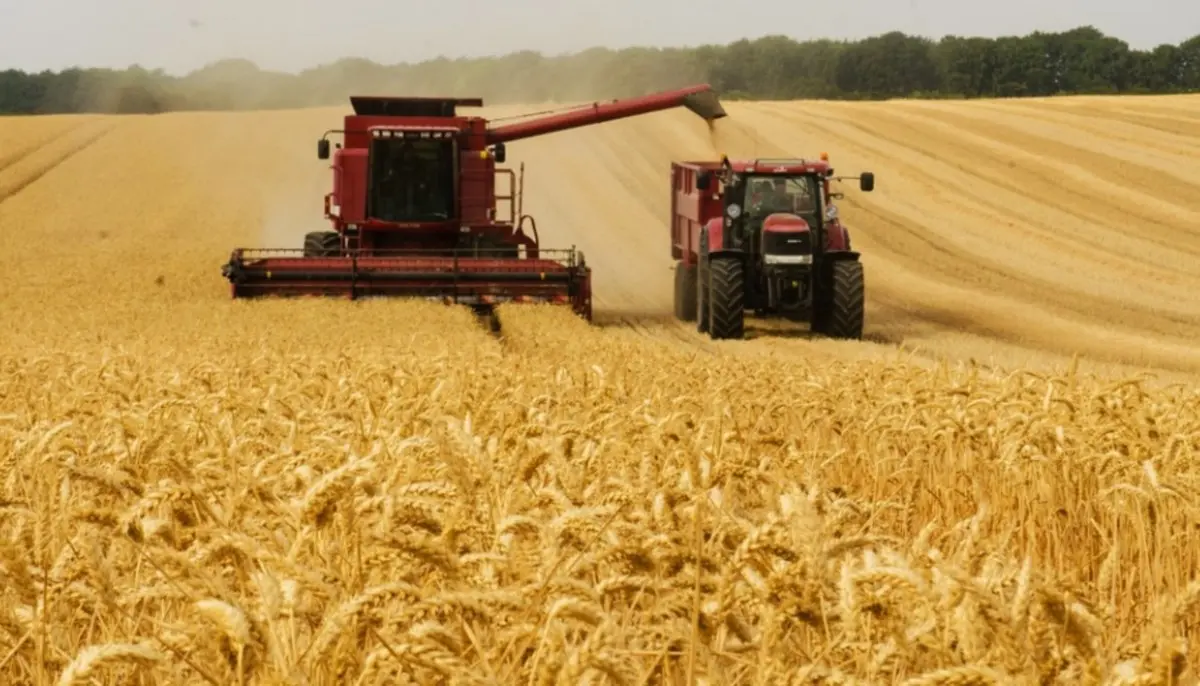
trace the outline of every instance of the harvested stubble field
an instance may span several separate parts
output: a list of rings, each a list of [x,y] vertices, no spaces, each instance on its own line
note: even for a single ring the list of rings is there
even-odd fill
[[[342,111],[3,120],[0,126],[0,282],[4,295],[0,374],[0,676],[8,684],[669,683],[1077,684],[1154,684],[1195,678],[1186,656],[1197,618],[1199,395],[1195,392],[1200,201],[1195,97],[971,103],[735,104],[715,139],[686,113],[670,112],[514,144],[509,154],[529,162],[528,203],[549,243],[582,245],[597,273],[599,326],[589,327],[561,310],[503,309],[501,337],[490,336],[467,312],[424,303],[230,302],[217,268],[234,245],[292,246],[315,227],[328,175],[310,144]],[[815,342],[793,334],[718,345],[669,320],[665,171],[671,157],[712,156],[716,144],[731,154],[829,151],[841,171],[876,170],[880,190],[842,203],[867,263],[870,344]],[[1160,372],[1157,383],[1126,376],[1142,366]]]

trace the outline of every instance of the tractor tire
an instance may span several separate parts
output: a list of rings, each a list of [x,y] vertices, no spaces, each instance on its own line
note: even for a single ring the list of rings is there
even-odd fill
[[[695,266],[689,266],[681,261],[677,261],[675,267],[674,296],[675,317],[683,322],[695,321],[697,305],[696,303],[697,291],[696,277],[697,271]]]
[[[840,260],[830,264],[824,287],[825,294],[814,313],[812,331],[836,339],[861,340],[864,326],[865,298],[863,263],[856,261]]]
[[[341,250],[341,241],[339,235],[335,232],[311,232],[306,234],[304,244],[304,257],[330,257],[337,256]]]
[[[710,261],[710,276],[711,284],[709,294],[710,324],[710,336],[714,339],[744,339],[745,297],[745,287],[744,266],[739,258],[719,258]]]
[[[697,331],[702,334],[708,334],[710,330],[710,316],[711,310],[709,303],[711,296],[711,284],[709,264],[707,258],[702,256],[698,260],[696,270],[696,280],[695,317],[697,324]]]

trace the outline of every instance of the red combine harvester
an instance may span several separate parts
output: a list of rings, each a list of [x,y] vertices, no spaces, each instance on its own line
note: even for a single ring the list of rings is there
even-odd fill
[[[482,99],[350,97],[353,113],[345,116],[344,129],[328,131],[318,142],[318,159],[330,158],[329,133],[343,133],[344,141],[333,154],[333,190],[325,196],[325,215],[334,230],[307,234],[303,249],[236,249],[222,271],[231,283],[233,298],[312,295],[349,297],[394,296],[430,297],[473,306],[478,312],[491,312],[495,304],[506,301],[544,301],[567,304],[589,321],[592,315],[590,269],[577,249],[542,250],[535,220],[522,212],[524,165],[519,180],[513,170],[495,167],[505,161],[507,142],[682,106],[710,121],[727,115],[708,84],[678,90],[585,106],[490,128],[485,117],[459,115],[455,107],[482,107]],[[508,176],[510,193],[497,196],[496,175]],[[507,212],[497,211],[497,200],[507,201]]]
[[[834,200],[844,196],[830,190],[830,181],[857,178],[864,193],[874,189],[874,174],[865,171],[860,177],[835,177],[824,153],[819,161],[801,159],[704,162],[677,162],[672,164],[672,255],[675,259],[675,316],[683,321],[697,321],[698,330],[715,339],[743,339],[745,311],[749,310],[759,317],[780,317],[793,321],[809,320],[812,332],[836,338],[862,339],[864,312],[863,270],[858,253],[851,249],[848,228],[840,222]]]

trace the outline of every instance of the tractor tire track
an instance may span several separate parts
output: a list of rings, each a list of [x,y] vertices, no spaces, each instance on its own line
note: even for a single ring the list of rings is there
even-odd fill
[[[1177,202],[1180,197],[1186,198],[1200,191],[1195,183],[1175,174],[1134,161],[1131,155],[1115,155],[1112,147],[1101,151],[1080,145],[1073,145],[1024,129],[1022,120],[1035,118],[1010,116],[1001,118],[987,111],[953,111],[930,108],[914,108],[903,112],[905,116],[949,125],[959,131],[978,131],[980,136],[998,143],[1034,150],[1078,168],[1083,173],[1129,191],[1131,189],[1144,196],[1168,207],[1161,207],[1159,222],[1177,229],[1192,225],[1200,217],[1199,213]]]
[[[1043,189],[1054,189],[1055,198],[1067,197],[1075,207],[1068,209],[1059,204],[1058,208],[1068,212],[1084,223],[1104,228],[1116,213],[1154,226],[1164,218],[1144,214],[1140,209],[1132,209],[1127,205],[1118,205],[1103,195],[1097,196],[1063,184],[1061,179],[1042,171],[1044,167],[1032,160],[1030,164],[1022,165],[1020,175],[1034,182],[1033,188],[1039,201],[1051,207],[1056,205]],[[977,133],[960,130],[951,154],[961,154],[979,163],[969,172],[984,181],[1019,197],[1032,195],[1029,187],[1023,188],[994,170],[1000,168],[1016,168],[1014,159],[978,142],[982,137]],[[929,139],[929,131],[900,120],[902,116],[890,112],[877,115],[876,123],[883,121],[891,124],[899,132],[894,139],[906,141],[904,145],[933,159],[946,159],[945,155],[911,141]],[[1178,251],[1177,243],[1167,238],[1157,238],[1140,235],[1135,240],[1156,248],[1168,248],[1172,253]],[[850,126],[865,135],[878,128],[852,122]],[[1031,157],[1034,153],[1013,148],[1014,153]],[[1130,239],[1128,233],[1117,234],[1127,246]],[[1188,253],[1194,257],[1200,257],[1200,248]]]
[[[960,198],[969,197],[976,206],[993,210],[996,217],[1009,217],[1008,228],[1030,233],[1031,237],[1064,251],[1086,251],[1089,262],[1105,254],[1113,267],[1129,268],[1131,255],[1128,234],[1121,234],[1120,249],[1103,247],[1094,239],[1095,234],[1088,235],[1090,240],[1082,243],[1054,223],[1046,230],[1036,222],[1028,221],[1028,214],[1014,210],[1012,205],[991,200],[977,188],[970,188],[966,182],[955,179],[946,179],[944,183],[955,190]],[[929,138],[928,133],[910,127],[903,131],[904,148],[916,152],[931,163],[946,161],[945,154],[910,141]],[[1156,278],[1169,275],[1190,277],[1195,273],[1189,262],[1177,267],[1155,259],[1152,255],[1144,261],[1148,269],[1141,274],[1147,278]],[[963,165],[954,165],[965,176],[973,176],[982,182],[999,186],[1017,196],[1023,195],[1022,189],[1015,184],[978,171],[978,165],[970,167]],[[903,161],[917,156],[911,155],[892,155],[888,161],[889,165],[903,168],[906,183],[910,170],[915,178],[922,178],[921,174],[929,175],[929,169]],[[855,125],[856,129],[865,133],[853,143],[876,158],[889,155],[890,151],[861,144],[869,130],[879,128]],[[1104,228],[1113,216],[1093,217],[1079,213],[1071,213],[1074,217],[1089,226],[1098,229]],[[837,131],[819,124],[810,124],[830,136],[838,136]],[[1163,256],[1179,258],[1177,251],[1162,251]],[[1052,214],[1060,208],[1047,205],[1049,211],[1047,219],[1053,220]],[[936,230],[938,224],[929,224],[929,230]],[[1178,250],[1178,242],[1166,243]],[[994,234],[983,238],[993,238]]]
[[[32,170],[12,181],[6,182],[0,181],[0,204],[4,203],[52,172],[61,165],[94,145],[114,130],[119,124],[115,121],[103,121],[96,128],[100,130],[89,133],[81,140],[57,152],[48,153],[48,158],[33,166]],[[41,146],[34,153],[47,150],[49,146]],[[64,141],[68,136],[57,137],[55,142]],[[24,159],[32,158],[31,154]],[[76,132],[84,127],[79,127]]]
[[[677,320],[672,315],[654,314],[628,314],[619,313],[612,315],[598,315],[597,322],[602,329],[615,333],[628,333],[641,338],[668,344],[678,347],[693,348],[708,354],[716,354],[716,348],[711,340],[694,331],[694,324]]]
[[[42,149],[80,130],[84,125],[71,128],[66,131],[45,137],[23,146],[15,151],[0,157],[0,173],[1,173]]]
[[[1067,127],[1073,131],[1084,132],[1101,141],[1119,142],[1132,148],[1149,149],[1168,157],[1179,159],[1200,152],[1200,127],[1193,131],[1164,126],[1150,126],[1146,121],[1156,119],[1155,115],[1122,116],[1119,111],[1105,110],[1098,108],[1082,110],[1077,107],[1058,104],[1041,105],[1014,101],[1010,103],[998,104],[994,109],[996,114],[1014,113]],[[1168,121],[1176,121],[1163,116]]]
[[[1082,246],[1058,239],[1059,231],[1045,230],[1022,221],[1023,215],[1015,209],[1013,203],[1005,203],[981,193],[972,186],[982,183],[997,185],[992,179],[980,175],[975,166],[957,162],[938,155],[936,151],[909,142],[893,143],[890,138],[877,137],[859,125],[854,127],[865,135],[851,136],[816,121],[805,120],[804,126],[818,131],[869,158],[888,160],[888,166],[897,168],[907,182],[922,184],[922,196],[935,201],[943,207],[952,206],[969,215],[977,215],[981,209],[1004,221],[996,222],[1013,229],[1034,233],[1039,240],[1055,241],[1060,248],[1072,247],[1078,249]],[[909,160],[919,160],[929,165],[944,164],[961,173],[957,176],[940,178],[937,183],[921,181],[930,177],[930,166]],[[1083,222],[1091,222],[1088,217],[1071,212],[1060,207],[1046,206],[1050,211],[1061,211],[1073,218]],[[1124,263],[1127,253],[1123,251],[1109,250],[1106,254]],[[794,126],[796,120],[783,113],[771,113],[777,118]],[[1020,195],[1020,189],[1010,184],[999,183],[1002,189]],[[884,143],[902,147],[904,152],[889,150]],[[1104,249],[1089,244],[1081,249],[1097,251]],[[881,145],[865,144],[866,139],[876,139]],[[846,199],[851,206],[856,202],[853,195]],[[977,184],[969,183],[973,177]],[[955,191],[947,194],[946,189]]]
[[[1091,205],[1107,205],[1110,211],[1100,214],[1077,214],[1086,221],[1087,232],[1082,234],[1069,232],[1056,224],[1051,224],[1049,230],[1039,231],[1039,235],[1059,242],[1057,247],[1074,251],[1098,245],[1100,233],[1111,234],[1121,250],[1107,250],[1115,258],[1110,266],[1128,269],[1131,259],[1138,260],[1150,268],[1141,274],[1146,279],[1157,279],[1169,275],[1191,277],[1194,273],[1191,261],[1182,258],[1181,253],[1200,256],[1200,244],[1195,239],[1191,221],[1179,221],[1174,217],[1181,212],[1200,221],[1200,212],[1183,207],[1140,225],[1128,223],[1128,216],[1137,214],[1129,210],[1129,206],[1145,208],[1141,198],[1129,198],[1123,203],[1114,195],[1102,193],[1101,198]],[[1015,183],[996,178],[994,171],[979,176],[1017,194],[1022,191]],[[1037,188],[1049,187],[1050,179],[1036,174],[1030,175],[1022,168],[1021,177],[1032,176]],[[1102,168],[1105,160],[1099,156],[1090,160],[1094,170]],[[1036,230],[1038,221],[1022,221],[1019,226]],[[919,128],[904,128],[905,135],[918,135]],[[949,130],[963,130],[961,122],[951,126]],[[1081,190],[1072,194],[1076,197],[1088,197]],[[1177,265],[1163,263],[1163,259],[1173,259]],[[921,149],[935,158],[938,152]],[[1185,189],[1175,195],[1187,197]],[[1100,176],[1101,172],[1093,171],[1092,177]],[[1142,250],[1137,250],[1137,242],[1142,242]],[[1087,237],[1086,241],[1079,241],[1081,235]],[[1067,244],[1060,242],[1064,237],[1068,240]],[[904,116],[888,113],[889,117]],[[1152,247],[1169,249],[1147,250]],[[947,129],[940,122],[938,128]],[[1131,226],[1138,227],[1130,232]]]
[[[1166,133],[1189,140],[1188,147],[1195,147],[1194,141],[1200,138],[1200,118],[1186,110],[1180,110],[1173,108],[1163,108],[1157,114],[1151,109],[1132,109],[1114,104],[1110,108],[1098,107],[1094,110],[1088,110],[1087,115],[1098,119],[1118,122]],[[1195,105],[1200,106],[1199,99]]]

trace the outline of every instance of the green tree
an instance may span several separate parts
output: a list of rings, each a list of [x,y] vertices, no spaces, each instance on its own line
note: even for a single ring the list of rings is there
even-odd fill
[[[348,58],[292,74],[266,71],[245,60],[222,60],[180,78],[135,66],[125,70],[85,69],[30,73],[11,70],[0,72],[0,113],[28,114],[82,112],[149,113],[182,109],[255,109],[340,104],[355,94],[479,96],[488,102],[523,101],[572,101],[626,97],[708,81],[726,99],[951,97],[960,98],[1044,96],[1071,93],[1166,93],[1200,91],[1200,36],[1141,52],[1089,25],[1063,32],[989,38],[948,36],[936,41],[894,31],[859,41],[797,41],[781,35],[687,48],[594,48],[570,55],[550,57],[530,50],[489,58],[436,58],[413,64],[381,65],[364,59]]]

